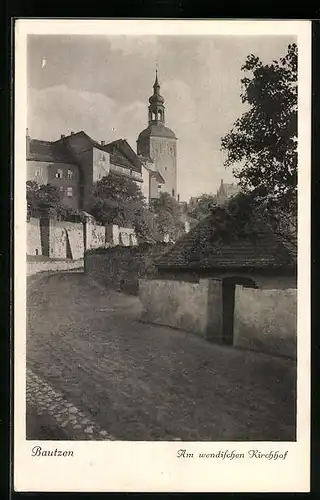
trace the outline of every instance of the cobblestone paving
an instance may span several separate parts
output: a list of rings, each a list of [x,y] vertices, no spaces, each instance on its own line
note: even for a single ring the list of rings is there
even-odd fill
[[[47,383],[42,380],[30,370],[27,370],[27,386],[26,390],[27,396],[27,408],[35,410],[39,416],[48,414],[55,420],[56,424],[64,430],[66,435],[70,436],[69,439],[76,440],[115,440],[115,438],[91,420],[81,411],[76,407],[68,402],[61,393],[56,391]]]
[[[296,365],[293,361],[229,347],[211,344],[196,336],[180,330],[140,323],[137,319],[141,309],[139,298],[118,293],[98,287],[82,272],[70,271],[28,277],[27,367],[62,394],[64,398],[118,440],[133,441],[171,441],[179,438],[184,441],[295,441],[296,391]],[[82,437],[68,439],[89,439],[91,432],[73,428],[67,435],[74,436],[77,429]],[[34,408],[35,421],[33,436],[37,436],[41,427]],[[68,409],[59,421],[64,424],[72,413]],[[43,428],[50,419],[48,414],[42,416]],[[56,403],[49,396],[46,408]],[[79,426],[86,417],[81,416]],[[63,405],[58,401],[58,410]],[[50,436],[50,425],[46,434]]]

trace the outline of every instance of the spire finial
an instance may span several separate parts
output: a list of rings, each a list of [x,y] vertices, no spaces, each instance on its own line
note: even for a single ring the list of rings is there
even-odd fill
[[[154,86],[154,89],[157,89],[155,88],[159,89],[160,87],[158,80],[158,72],[156,68],[156,74]]]

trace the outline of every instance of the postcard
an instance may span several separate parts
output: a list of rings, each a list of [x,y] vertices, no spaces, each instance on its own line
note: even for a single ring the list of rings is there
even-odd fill
[[[311,25],[310,21],[17,19],[15,23],[14,127],[14,274],[14,487],[15,491],[130,492],[308,492],[310,485],[310,202],[311,162]]]

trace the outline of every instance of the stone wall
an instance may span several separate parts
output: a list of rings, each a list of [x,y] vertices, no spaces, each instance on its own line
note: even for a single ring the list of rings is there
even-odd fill
[[[141,279],[139,285],[139,297],[143,308],[142,319],[149,322],[170,326],[192,332],[204,337],[206,336],[208,319],[207,315],[208,307],[208,280],[202,280],[198,283],[193,283],[165,280],[153,280]]]
[[[31,218],[27,224],[27,255],[42,255],[41,235],[40,230],[40,220],[35,218]]]
[[[104,248],[106,245],[106,230],[104,226],[99,226],[95,224],[89,222],[84,225],[85,236],[84,234],[85,244],[85,250],[89,249],[100,248]]]
[[[105,286],[125,291],[125,292],[137,294],[139,287],[139,279],[149,276],[156,276],[156,270],[153,266],[153,260],[164,251],[168,249],[168,244],[163,243],[159,243],[154,245],[144,244],[137,246],[125,247],[127,246],[118,246],[102,249],[91,250],[85,253],[85,272],[98,282]]]
[[[201,279],[199,283],[160,279],[141,279],[139,285],[139,296],[143,308],[142,319],[151,323],[166,325],[195,333],[211,341],[219,343],[229,343],[228,332],[226,325],[227,298],[223,294],[223,286],[221,281],[210,279]],[[297,314],[297,289],[258,289],[235,286],[234,313],[227,317],[227,323],[233,325],[233,339],[230,343],[235,346],[295,358],[296,354]]]
[[[86,249],[106,248],[119,245],[122,246],[135,246],[138,244],[136,235],[134,229],[118,227],[117,225],[101,226],[97,225],[89,220],[84,223],[76,223],[61,221],[50,220],[46,218],[40,219],[32,219],[27,224],[27,255],[42,255],[56,259],[64,259],[68,258],[76,260],[84,257],[84,253]]]
[[[48,221],[49,227],[49,258],[59,258],[64,259],[69,258],[75,260],[83,258],[84,252],[83,224],[81,223],[63,222],[52,220]]]
[[[292,357],[296,357],[297,321],[297,289],[254,289],[237,286],[235,292],[234,327],[234,345]]]

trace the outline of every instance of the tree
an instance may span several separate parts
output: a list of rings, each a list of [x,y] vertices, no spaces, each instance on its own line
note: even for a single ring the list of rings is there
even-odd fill
[[[45,215],[54,215],[60,206],[60,196],[59,191],[56,187],[49,184],[38,185],[35,181],[27,181],[26,188],[26,192],[28,212],[28,216],[33,216],[37,217]]]
[[[75,221],[79,219],[79,214],[77,210],[71,207],[63,205],[61,202],[60,193],[57,187],[49,184],[38,185],[35,181],[27,181],[26,186],[27,210],[27,218],[33,217],[50,216],[48,217],[58,218],[62,220],[68,220]]]
[[[139,187],[132,179],[125,177],[117,177],[109,176],[101,179],[96,185],[89,210],[98,222],[105,224],[113,223],[122,226],[135,228],[137,234],[146,238],[152,236],[152,222],[149,217],[144,197]]]
[[[184,230],[184,224],[182,212],[179,202],[168,193],[164,192],[160,194],[158,199],[154,200],[153,209],[156,216],[157,226],[158,230],[162,236],[168,233],[172,240],[175,240],[183,234]]]
[[[253,55],[248,56],[242,70],[247,73],[251,73],[250,77],[246,76],[241,80],[242,86],[241,100],[247,107],[247,111],[235,122],[231,131],[222,138],[221,148],[226,154],[225,167],[233,166],[233,172],[244,192],[252,192],[256,199],[261,201],[267,209],[275,211],[279,210],[285,214],[295,214],[297,198],[297,46],[293,44],[288,46],[286,55],[278,61],[273,61],[269,64],[262,64],[259,58]]]
[[[211,209],[216,206],[216,199],[214,195],[203,194],[196,199],[190,199],[188,204],[187,211],[189,218],[192,220],[200,221],[201,220],[210,213]]]

